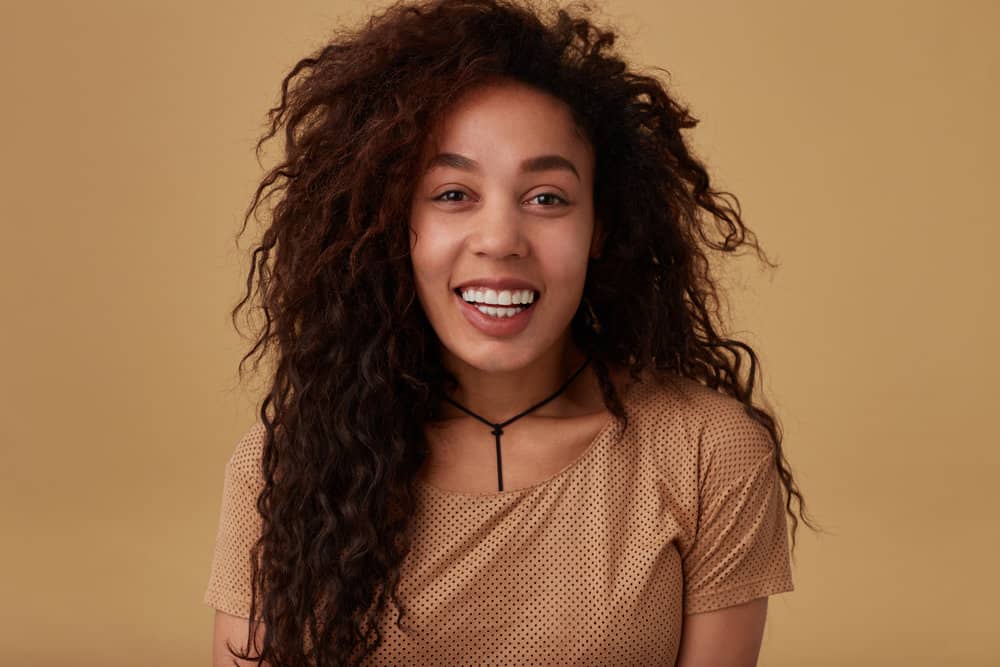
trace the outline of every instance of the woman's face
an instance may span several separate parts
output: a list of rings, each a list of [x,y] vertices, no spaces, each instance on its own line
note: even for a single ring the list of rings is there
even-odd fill
[[[433,133],[424,154],[426,170],[418,178],[410,209],[411,257],[419,300],[442,344],[446,363],[458,361],[487,372],[510,371],[525,367],[547,353],[556,353],[567,340],[570,321],[580,304],[589,257],[597,252],[592,196],[594,161],[591,145],[577,132],[568,107],[562,101],[527,85],[506,81],[473,89],[456,102]]]

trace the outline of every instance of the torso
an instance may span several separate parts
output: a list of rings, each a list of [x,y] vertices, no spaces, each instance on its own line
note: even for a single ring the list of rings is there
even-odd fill
[[[511,491],[536,485],[551,478],[581,457],[613,417],[603,404],[598,383],[590,369],[575,380],[584,385],[587,398],[580,414],[566,417],[539,417],[530,413],[505,426],[501,438],[501,451],[503,491]],[[478,494],[498,492],[496,439],[487,425],[471,417],[458,417],[424,429],[428,444],[428,458],[416,478],[445,491]],[[623,371],[612,369],[612,380],[621,396],[629,379]]]

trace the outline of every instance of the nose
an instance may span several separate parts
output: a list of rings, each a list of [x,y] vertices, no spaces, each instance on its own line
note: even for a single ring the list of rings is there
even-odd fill
[[[528,252],[528,241],[524,233],[524,222],[517,207],[512,205],[498,205],[483,208],[475,221],[469,242],[469,249],[478,255],[497,258],[524,257]]]

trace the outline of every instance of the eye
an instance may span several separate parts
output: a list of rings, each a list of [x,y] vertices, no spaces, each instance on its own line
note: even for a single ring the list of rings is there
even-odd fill
[[[539,197],[551,197],[556,199],[564,205],[569,204],[566,200],[558,195],[550,192],[541,193],[531,198],[531,199],[535,199]],[[543,207],[552,207],[550,205]]]
[[[431,200],[436,201],[448,201],[457,202],[461,201],[460,199],[450,198],[446,198],[446,196],[451,194],[462,195],[466,195],[465,191],[455,190],[448,190],[435,197]]]

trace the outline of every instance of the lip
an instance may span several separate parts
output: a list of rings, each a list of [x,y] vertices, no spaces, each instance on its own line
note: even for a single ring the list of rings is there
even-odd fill
[[[488,315],[481,312],[473,305],[465,301],[459,293],[455,293],[455,298],[462,314],[471,325],[484,334],[497,337],[510,337],[518,334],[526,328],[530,321],[538,301],[536,300],[532,305],[513,316],[500,319]],[[529,287],[518,287],[517,289],[528,289]],[[470,283],[466,285],[482,284],[482,283]]]

